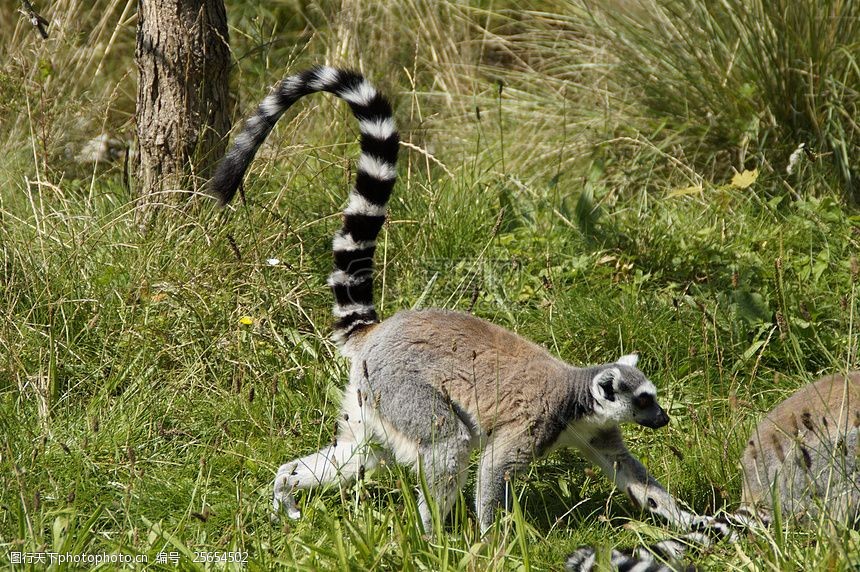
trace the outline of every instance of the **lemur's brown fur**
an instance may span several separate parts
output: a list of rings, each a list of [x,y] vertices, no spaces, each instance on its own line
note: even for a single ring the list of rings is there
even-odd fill
[[[800,518],[818,515],[821,507],[826,507],[830,518],[841,520],[857,510],[860,497],[860,483],[847,481],[844,472],[856,470],[857,428],[860,423],[860,371],[846,375],[838,374],[825,377],[803,388],[774,408],[751,434],[741,460],[743,475],[742,505],[750,509],[773,509],[772,495],[777,494],[782,514]],[[855,459],[845,458],[850,451],[854,453]]]

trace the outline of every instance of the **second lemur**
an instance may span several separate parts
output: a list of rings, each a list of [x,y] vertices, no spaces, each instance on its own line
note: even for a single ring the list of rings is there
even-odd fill
[[[665,572],[686,568],[685,557],[724,539],[733,540],[743,531],[760,532],[771,522],[775,513],[785,520],[794,520],[801,524],[819,524],[850,525],[860,520],[860,371],[831,375],[803,387],[772,409],[750,434],[740,462],[743,479],[741,505],[737,510],[697,524],[694,531],[678,538],[670,538],[648,546],[611,550],[609,561],[611,569]],[[597,551],[587,545],[569,555],[565,568],[570,572],[590,572],[597,569]]]
[[[656,388],[637,367],[636,355],[621,356],[616,362],[576,368],[513,332],[468,314],[442,310],[402,311],[380,323],[373,303],[373,255],[395,179],[399,139],[389,102],[359,74],[324,66],[286,78],[266,97],[245,124],[211,181],[211,192],[225,204],[233,197],[252,159],[280,116],[300,97],[320,90],[345,100],[358,120],[361,137],[356,181],[343,214],[343,227],[333,237],[334,269],[327,281],[334,294],[334,340],[351,363],[349,381],[343,395],[336,439],[332,445],[281,465],[274,480],[273,509],[297,519],[300,515],[293,492],[336,482],[347,482],[379,463],[377,444],[399,462],[416,470],[444,518],[465,482],[471,451],[480,450],[475,509],[482,532],[493,526],[497,508],[510,505],[510,479],[534,461],[561,447],[574,447],[599,467],[638,505],[685,529],[699,519],[684,511],[626,447],[618,425],[633,422],[655,429],[668,424],[669,417],[656,400]],[[432,531],[430,502],[418,487],[418,506],[425,531]]]

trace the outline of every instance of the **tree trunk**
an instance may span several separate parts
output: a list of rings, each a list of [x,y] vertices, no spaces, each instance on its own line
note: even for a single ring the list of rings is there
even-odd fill
[[[136,117],[138,142],[137,173],[138,221],[147,221],[160,205],[181,203],[207,179],[211,165],[223,154],[230,125],[228,109],[228,77],[230,58],[226,12],[223,0],[139,0],[136,57],[139,75]]]

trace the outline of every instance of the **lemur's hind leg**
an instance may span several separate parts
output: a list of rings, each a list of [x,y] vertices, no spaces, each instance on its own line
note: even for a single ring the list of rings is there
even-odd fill
[[[284,510],[290,519],[300,518],[301,514],[292,495],[295,490],[308,489],[337,482],[348,483],[365,470],[372,470],[378,463],[380,459],[369,443],[370,428],[365,410],[356,398],[354,389],[350,385],[345,392],[337,436],[332,444],[319,451],[281,465],[276,475],[274,483],[273,506],[275,519]]]
[[[282,510],[286,511],[287,516],[292,519],[300,518],[301,514],[294,500],[293,491],[314,488],[318,486],[330,484],[338,481],[344,484],[350,482],[364,470],[370,470],[378,464],[378,456],[365,445],[338,439],[337,443],[329,446],[317,452],[281,465],[277,473],[274,484],[273,507],[276,515]]]
[[[470,454],[476,442],[468,417],[444,395],[427,383],[403,383],[399,381],[392,383],[380,383],[374,388],[367,387],[366,393],[378,420],[375,429],[374,440],[392,452],[398,463],[414,467],[422,483],[417,490],[418,507],[425,533],[432,533],[432,510],[424,491],[437,503],[440,518],[445,519],[466,479]],[[380,390],[384,390],[385,399],[379,399]]]
[[[456,434],[421,446],[418,464],[419,479],[423,478],[425,482],[417,487],[418,508],[425,533],[432,534],[432,511],[425,494],[425,490],[432,497],[438,508],[439,519],[444,520],[454,503],[458,493],[463,488],[467,476],[470,453],[472,449],[472,436],[465,425],[461,424]]]
[[[526,466],[531,459],[518,453],[514,445],[493,436],[485,446],[481,454],[475,498],[477,514],[482,534],[486,532],[494,523],[497,510],[501,509],[510,510],[513,491],[512,484],[518,472]]]

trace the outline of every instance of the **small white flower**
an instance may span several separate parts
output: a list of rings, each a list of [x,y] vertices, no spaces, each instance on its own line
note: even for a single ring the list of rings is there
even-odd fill
[[[796,149],[792,153],[789,158],[788,164],[786,168],[786,173],[790,175],[793,173],[798,163],[803,156],[805,152],[805,143],[800,143]]]
[[[269,266],[276,266],[280,264],[280,260],[277,258],[270,258],[266,261]]]

